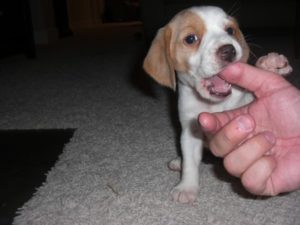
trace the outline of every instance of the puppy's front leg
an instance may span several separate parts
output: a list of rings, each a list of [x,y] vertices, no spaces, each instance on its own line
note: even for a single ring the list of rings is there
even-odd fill
[[[181,135],[181,139],[182,157],[183,157],[182,164],[182,175],[180,183],[174,188],[172,194],[173,200],[182,203],[191,203],[195,201],[197,197],[199,190],[199,166],[202,156],[202,148],[203,142],[200,137],[201,133],[196,121],[190,124],[183,128]]]
[[[284,76],[289,75],[293,70],[289,63],[288,59],[283,55],[275,52],[273,52],[261,57],[257,60],[256,65],[259,68],[264,69],[278,74]]]

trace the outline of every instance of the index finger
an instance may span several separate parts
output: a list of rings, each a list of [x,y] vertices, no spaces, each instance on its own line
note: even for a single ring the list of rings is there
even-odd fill
[[[235,84],[248,90],[254,93],[257,98],[264,96],[279,89],[285,88],[285,87],[290,85],[286,80],[279,75],[265,70],[260,69],[250,65],[241,63],[235,63],[226,67],[220,74],[224,79],[230,83]]]
[[[228,123],[232,120],[236,118],[241,115],[247,114],[247,110],[248,106],[246,104],[246,106],[239,108],[227,111],[213,113],[205,112],[200,113],[198,119],[203,131],[208,135],[213,135],[216,133]]]
[[[214,155],[219,157],[223,157],[229,153],[233,149],[245,140],[248,136],[254,129],[255,127],[255,123],[253,119],[249,116],[247,115],[241,115],[231,121],[217,132],[212,138],[210,141],[209,146],[211,150]]]

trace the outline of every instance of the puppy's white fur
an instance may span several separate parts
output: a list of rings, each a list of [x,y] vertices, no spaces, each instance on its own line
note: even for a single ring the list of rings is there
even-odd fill
[[[179,99],[178,105],[180,122],[182,127],[181,141],[181,148],[183,157],[181,182],[173,189],[173,200],[185,203],[189,202],[193,202],[196,198],[199,188],[199,165],[202,156],[203,142],[202,133],[197,123],[197,118],[200,113],[205,111],[214,112],[231,109],[245,104],[249,102],[253,99],[252,95],[232,86],[231,96],[223,97],[211,95],[209,91],[204,84],[206,79],[211,77],[219,73],[227,63],[222,62],[218,57],[217,52],[220,47],[226,45],[230,45],[234,46],[236,53],[234,61],[246,61],[248,57],[248,47],[234,20],[230,17],[219,7],[195,7],[185,10],[174,17],[164,28],[160,29],[144,61],[144,68],[155,80],[164,85],[175,89],[175,71],[177,71]],[[199,40],[198,46],[190,46],[185,42],[185,38],[194,33]],[[226,27],[233,26],[235,34],[231,35],[226,32]]]
[[[239,61],[246,62],[249,54],[249,49],[240,30],[235,20],[218,7],[204,6],[206,7],[194,7],[183,11],[178,14],[164,27],[159,30],[154,40],[144,61],[144,68],[155,80],[161,84],[169,87],[175,89],[177,81],[179,96],[178,103],[179,114],[182,130],[180,143],[183,157],[182,164],[182,177],[180,183],[173,189],[173,199],[178,202],[187,203],[195,201],[199,190],[199,166],[202,156],[202,151],[204,142],[202,132],[196,120],[200,112],[217,112],[232,109],[246,104],[253,100],[252,94],[236,87],[231,87],[217,75],[227,64]],[[219,54],[221,47],[231,45],[230,50],[235,52],[233,55],[229,55],[230,60],[226,59],[228,52],[222,50]],[[174,169],[179,169],[181,163],[179,160],[171,162],[170,167]],[[225,58],[221,55],[225,53]],[[177,80],[176,79],[175,70],[177,75]],[[215,81],[212,77],[216,77]]]

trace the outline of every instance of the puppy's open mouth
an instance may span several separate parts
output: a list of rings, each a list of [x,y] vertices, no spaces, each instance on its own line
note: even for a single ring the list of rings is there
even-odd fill
[[[204,80],[204,85],[207,89],[211,95],[221,98],[224,98],[231,94],[231,84],[226,81],[219,76],[219,74],[218,74]]]

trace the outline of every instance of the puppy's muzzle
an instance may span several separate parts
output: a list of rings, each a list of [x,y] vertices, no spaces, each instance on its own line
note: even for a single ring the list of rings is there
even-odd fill
[[[217,50],[217,57],[222,61],[226,63],[230,63],[234,61],[236,57],[236,51],[233,45],[231,44],[227,44],[222,46]]]

